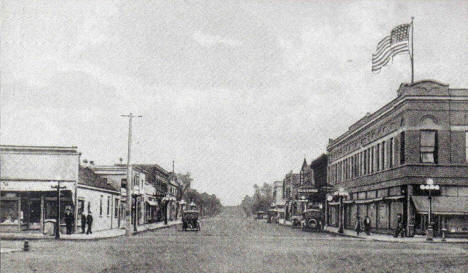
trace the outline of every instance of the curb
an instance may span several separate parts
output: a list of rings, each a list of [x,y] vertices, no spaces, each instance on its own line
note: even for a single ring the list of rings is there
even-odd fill
[[[355,235],[340,233],[335,232],[326,230],[323,231],[323,232],[336,235],[338,236],[354,238],[363,240],[372,241],[382,242],[393,243],[407,243],[405,244],[423,243],[432,244],[437,243],[442,244],[440,243],[457,244],[464,244],[468,243],[468,239],[467,241],[453,241],[455,242],[437,240],[429,241],[424,240],[420,241],[401,241],[389,239],[382,238],[362,237]]]
[[[26,240],[30,241],[45,240],[52,240],[56,238],[52,236],[49,237],[42,237],[44,238],[36,237],[0,237],[0,240],[7,241],[15,241]]]
[[[162,227],[157,227],[152,229],[148,229],[134,232],[133,234],[132,232],[132,236],[134,234],[144,233],[145,232],[153,231],[161,229],[169,228],[175,226],[182,225],[182,223],[173,223],[175,224],[160,226]]]
[[[8,249],[10,248],[6,249],[4,248],[2,252],[0,249],[0,253],[2,254],[6,254],[16,252],[20,252],[24,250],[22,249]]]
[[[66,238],[62,237],[58,240],[56,241],[95,241],[109,239],[113,238],[124,237],[125,233],[124,234],[110,235],[101,237],[87,238]],[[35,237],[29,237],[25,236],[23,237],[20,236],[16,237],[1,237],[0,240],[11,241],[19,241],[26,240],[30,241],[45,240],[55,240],[55,236]],[[131,236],[141,233],[145,232],[158,230],[160,229],[169,228],[173,226],[181,225],[183,223],[176,223],[174,224],[166,225],[150,229],[141,230],[134,232],[132,232]]]
[[[353,238],[366,240],[366,238],[364,238],[354,235],[350,235],[342,233],[335,232],[329,231],[324,229],[324,230],[321,231],[324,233],[326,233],[335,235],[343,237],[348,237]]]

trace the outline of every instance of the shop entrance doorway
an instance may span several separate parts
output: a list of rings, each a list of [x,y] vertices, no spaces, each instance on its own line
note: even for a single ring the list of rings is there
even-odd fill
[[[41,217],[41,204],[40,200],[30,200],[29,205],[29,218],[28,229],[33,230],[40,230],[41,226],[40,227]]]

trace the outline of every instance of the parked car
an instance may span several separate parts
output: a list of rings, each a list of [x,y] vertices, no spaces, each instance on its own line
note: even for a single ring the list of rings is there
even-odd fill
[[[301,226],[302,216],[300,215],[292,215],[291,218],[292,226],[295,227],[299,227]]]
[[[270,209],[268,212],[268,217],[267,222],[270,223],[278,223],[279,218],[279,214],[277,209]]]
[[[321,209],[308,209],[303,212],[302,229],[303,230],[317,231],[321,231],[322,228],[323,214]]]
[[[257,211],[256,216],[255,220],[256,218],[257,220],[261,219],[264,219],[265,215],[265,212],[263,211]]]

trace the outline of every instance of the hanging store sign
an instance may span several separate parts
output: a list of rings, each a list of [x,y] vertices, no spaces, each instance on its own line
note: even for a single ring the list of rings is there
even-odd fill
[[[301,193],[316,193],[319,191],[316,189],[298,189],[298,192]]]

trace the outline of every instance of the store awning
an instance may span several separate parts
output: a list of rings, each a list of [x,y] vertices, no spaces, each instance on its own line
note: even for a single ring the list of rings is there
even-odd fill
[[[432,199],[432,214],[453,215],[468,215],[468,196],[462,197],[433,196]],[[421,214],[428,214],[429,208],[429,201],[427,196],[412,196],[413,203],[415,206],[417,212]]]
[[[285,206],[286,205],[286,201],[284,200],[280,200],[280,201],[275,203],[276,206]]]
[[[14,192],[55,192],[57,188],[52,188],[52,186],[57,186],[57,182],[51,181],[0,181],[0,191],[7,192],[9,191]],[[72,202],[75,202],[74,198],[75,198],[75,182],[65,182],[61,181],[59,186],[64,187],[60,191],[71,191]]]
[[[382,201],[384,199],[381,197],[377,197],[379,198],[367,199],[355,200],[353,201],[357,204],[364,204],[376,202]]]
[[[367,200],[362,199],[364,200],[355,200],[355,203],[358,204],[365,204],[375,202],[371,199],[365,199]]]
[[[402,199],[406,196],[402,195],[398,195],[396,196],[392,196],[384,197],[385,200],[397,200]]]
[[[0,190],[3,191],[29,192],[42,191],[57,191],[51,186],[57,186],[57,182],[33,181],[0,181]],[[74,191],[75,187],[74,182],[60,182],[60,186],[66,188],[62,190],[69,190]]]
[[[155,201],[148,200],[145,202],[149,204],[147,205],[154,206],[158,206],[158,203]]]

